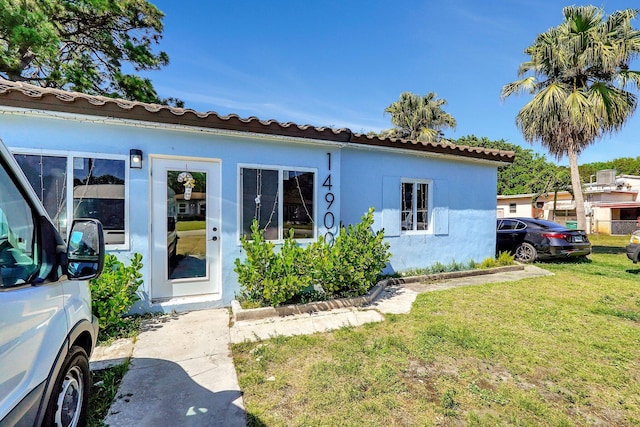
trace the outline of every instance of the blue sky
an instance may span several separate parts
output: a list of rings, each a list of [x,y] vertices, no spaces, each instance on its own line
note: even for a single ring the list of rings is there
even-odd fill
[[[377,131],[391,127],[389,116],[382,112],[405,91],[421,94],[434,92],[449,103],[444,109],[457,119],[457,129],[444,132],[447,137],[455,139],[471,134],[495,140],[502,139],[544,153],[542,147],[527,145],[515,125],[515,115],[531,97],[523,95],[501,101],[499,95],[503,85],[517,79],[517,67],[527,58],[522,52],[542,32],[562,21],[561,7],[576,3],[553,0],[396,0],[254,1],[150,0],[165,13],[163,38],[159,47],[170,55],[170,66],[148,74],[162,97],[176,97],[185,101],[186,107],[201,111],[214,111],[221,115],[234,114],[318,126],[348,127],[355,132]],[[640,109],[622,131],[591,146],[580,156],[580,164],[640,155]],[[602,0],[597,4],[609,12],[639,5],[634,0]],[[634,25],[640,27],[639,18]]]

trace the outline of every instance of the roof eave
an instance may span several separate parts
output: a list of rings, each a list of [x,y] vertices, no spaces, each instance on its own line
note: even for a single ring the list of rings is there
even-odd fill
[[[422,142],[399,139],[384,138],[353,133],[347,128],[336,129],[328,127],[316,127],[309,125],[299,125],[292,123],[282,123],[275,120],[262,121],[255,117],[243,119],[236,115],[221,116],[214,112],[199,113],[193,110],[110,98],[35,86],[28,84],[0,79],[0,105],[29,110],[39,110],[111,118],[160,124],[168,124],[188,127],[224,130],[256,134],[280,136],[350,144],[360,144],[375,147],[382,147],[490,161],[505,164],[513,163],[515,156],[514,152],[436,142]]]

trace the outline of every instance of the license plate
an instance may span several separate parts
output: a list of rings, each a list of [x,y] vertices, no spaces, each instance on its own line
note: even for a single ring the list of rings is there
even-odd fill
[[[577,243],[580,243],[584,242],[583,236],[574,236],[573,241]]]

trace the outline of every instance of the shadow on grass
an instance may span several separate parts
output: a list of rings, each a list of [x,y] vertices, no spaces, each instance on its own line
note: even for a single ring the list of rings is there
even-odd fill
[[[256,415],[249,412],[245,415],[247,415],[247,427],[266,427],[267,425]]]
[[[615,254],[626,253],[626,251],[625,247],[611,246],[599,246],[596,245],[592,246],[592,253],[601,254]]]
[[[640,275],[640,269],[630,269],[625,271],[628,273],[631,274]]]

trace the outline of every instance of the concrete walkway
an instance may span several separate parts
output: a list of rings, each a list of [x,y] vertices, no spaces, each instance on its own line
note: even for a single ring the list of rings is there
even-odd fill
[[[106,348],[98,348],[92,356],[91,369],[101,369],[110,364],[121,363],[130,357],[131,363],[105,421],[108,426],[246,426],[246,420],[242,397],[229,347],[231,342],[264,339],[279,335],[287,336],[329,331],[346,326],[358,326],[366,323],[383,321],[386,313],[408,313],[418,293],[494,282],[513,281],[552,274],[547,271],[529,264],[524,270],[445,280],[427,284],[415,283],[387,287],[371,305],[362,308],[352,307],[335,309],[330,311],[249,321],[237,321],[230,327],[228,309],[203,310],[154,318],[146,322],[136,340],[121,340]]]
[[[130,367],[124,377],[114,401],[105,420],[105,424],[112,426],[246,426],[246,421],[242,397],[229,347],[229,315],[226,309],[198,311],[163,317],[146,322],[135,343]]]

